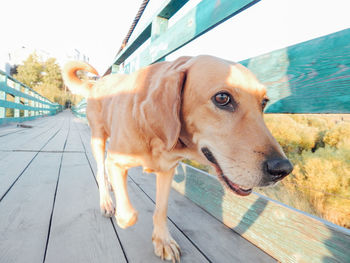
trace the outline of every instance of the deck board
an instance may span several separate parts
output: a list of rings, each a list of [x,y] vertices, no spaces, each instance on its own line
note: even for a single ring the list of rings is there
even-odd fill
[[[42,262],[45,250],[50,217],[61,157],[58,153],[40,153],[38,155],[5,197],[0,203],[0,253],[2,262]]]
[[[36,155],[38,153],[34,152],[0,152],[0,200],[1,200],[14,182],[19,178]]]
[[[87,163],[85,154],[81,153],[64,153],[63,158],[56,198],[46,259],[46,262],[126,262],[120,245],[110,220],[101,216],[98,206],[98,189],[94,180],[93,175]]]
[[[9,123],[5,125],[3,125],[1,126],[0,133],[0,137],[13,134],[18,132],[26,130],[28,128],[24,128],[20,126],[16,123]],[[22,122],[21,125],[37,126],[43,123],[46,123],[48,117],[41,117],[43,118],[38,118],[34,120]]]
[[[41,123],[38,125],[33,126],[33,128],[25,128],[18,132],[1,137],[0,138],[0,151],[38,151],[60,130],[65,119],[60,115],[49,118],[47,117],[45,123]]]
[[[185,197],[181,195],[176,191],[172,189],[170,194],[168,215],[173,221],[196,245],[212,262],[276,262],[272,258],[261,251],[257,251],[255,246],[225,226],[215,218],[210,216],[202,209]],[[152,174],[142,173],[141,168],[135,168],[128,171],[132,179],[136,183],[155,201],[155,176]],[[221,237],[213,241],[213,235]]]
[[[74,118],[71,122],[70,130],[69,135],[67,139],[66,151],[79,151],[84,152],[84,147],[81,140],[79,131],[77,123],[79,123],[79,119]]]
[[[50,142],[45,145],[41,150],[41,151],[50,152],[58,152],[63,151],[68,137],[70,122],[71,121],[67,118],[66,120],[61,123],[59,123],[60,127],[57,134],[50,140]]]
[[[26,123],[34,128],[23,128],[12,125],[0,126],[0,248],[1,262],[163,262],[154,255],[151,239],[155,188],[153,175],[142,174],[140,167],[129,171],[128,189],[132,203],[139,212],[139,222],[134,226],[125,230],[119,228],[115,221],[101,216],[99,209],[98,188],[95,180],[96,166],[90,147],[90,131],[86,123],[74,117],[68,110],[55,116],[42,118]],[[272,258],[238,235],[186,198],[172,190],[170,197],[168,223],[171,234],[181,247],[182,251],[181,262],[275,262]]]

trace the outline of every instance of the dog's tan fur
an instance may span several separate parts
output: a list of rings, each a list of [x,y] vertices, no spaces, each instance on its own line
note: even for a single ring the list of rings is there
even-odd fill
[[[84,63],[74,62],[67,64],[62,73],[66,84],[72,91],[87,96],[87,116],[92,132],[92,148],[98,169],[97,175],[100,191],[100,204],[102,213],[108,216],[114,215],[114,207],[108,189],[108,180],[104,173],[106,169],[116,197],[116,218],[120,227],[125,228],[135,224],[137,220],[137,212],[129,201],[127,190],[127,170],[132,167],[142,165],[146,171],[157,173],[157,184],[156,207],[153,219],[154,223],[153,240],[155,252],[160,257],[175,261],[179,260],[180,248],[170,235],[167,226],[167,203],[174,170],[179,160],[186,158],[195,159],[204,164],[213,165],[204,155],[201,150],[204,146],[210,149],[219,164],[222,171],[232,182],[246,188],[250,188],[260,185],[264,176],[263,161],[270,156],[285,158],[283,151],[264,124],[261,104],[266,96],[265,88],[248,69],[238,64],[209,56],[199,56],[197,57],[182,57],[173,62],[163,62],[154,64],[129,75],[109,75],[93,84],[81,81],[76,75],[77,70],[85,70],[96,74],[96,70]],[[212,101],[212,97],[221,90],[232,94],[237,106],[232,112],[219,109]],[[110,140],[105,161],[105,144],[108,137]]]

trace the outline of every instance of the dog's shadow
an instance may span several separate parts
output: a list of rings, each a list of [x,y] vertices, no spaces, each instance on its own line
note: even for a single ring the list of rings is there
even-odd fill
[[[184,194],[190,199],[222,222],[224,221],[224,214],[223,207],[225,191],[223,187],[217,179],[198,170],[197,169],[185,164],[178,165],[174,180],[177,184],[184,184]],[[264,211],[268,203],[266,199],[259,197],[249,208],[242,217],[238,225],[232,228],[236,232],[241,235],[245,233],[255,222]],[[201,180],[202,176],[206,176],[205,180]]]

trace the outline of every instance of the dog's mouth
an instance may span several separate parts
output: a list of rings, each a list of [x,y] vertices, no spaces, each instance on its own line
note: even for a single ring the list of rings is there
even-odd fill
[[[202,150],[202,152],[209,162],[211,162],[215,168],[219,179],[221,182],[236,194],[242,196],[247,196],[252,193],[252,188],[248,189],[244,188],[244,187],[234,183],[230,180],[224,175],[222,170],[213,154],[212,153],[208,148],[204,147],[200,150]]]

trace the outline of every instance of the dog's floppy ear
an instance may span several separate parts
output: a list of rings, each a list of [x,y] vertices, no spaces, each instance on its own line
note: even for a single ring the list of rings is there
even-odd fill
[[[149,84],[147,97],[141,104],[141,116],[142,126],[149,132],[150,132],[161,140],[164,144],[167,151],[169,151],[174,148],[178,140],[181,128],[180,116],[181,100],[181,93],[185,82],[187,71],[186,63],[191,57],[181,57],[170,64],[166,65],[159,70],[157,70],[153,76],[151,81]]]

